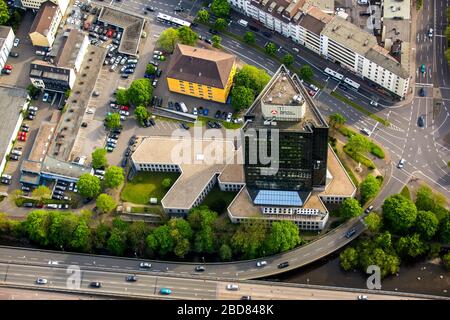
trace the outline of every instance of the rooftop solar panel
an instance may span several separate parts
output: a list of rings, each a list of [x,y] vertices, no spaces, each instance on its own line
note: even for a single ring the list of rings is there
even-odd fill
[[[298,192],[292,191],[268,190],[260,190],[255,198],[254,203],[257,205],[272,205],[293,206],[302,206],[303,204]]]

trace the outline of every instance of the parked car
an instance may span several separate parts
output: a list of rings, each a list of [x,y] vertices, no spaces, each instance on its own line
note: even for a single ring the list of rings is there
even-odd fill
[[[424,88],[422,88],[424,87],[420,88],[419,92],[419,96],[424,97],[426,96],[426,92]]]
[[[189,126],[187,124],[183,123],[182,124],[181,122],[180,127],[186,130],[189,130]]]
[[[155,10],[153,6],[146,6],[146,10],[152,12],[156,11]]]
[[[222,128],[222,124],[219,122],[215,121],[214,123],[215,127],[219,129]]]
[[[229,122],[231,122],[232,117],[232,113],[230,111],[227,115],[226,121]]]
[[[10,155],[9,156],[9,160],[18,161],[19,160],[19,156],[12,154]]]
[[[8,75],[12,73],[12,71],[7,69],[5,69],[3,68],[1,72],[3,74],[7,74]]]
[[[45,92],[42,100],[43,102],[47,102],[48,98],[49,100],[49,95],[46,91],[46,94]]]
[[[209,31],[209,33],[216,35],[219,33],[217,30],[210,28]]]
[[[15,57],[13,58],[19,57],[19,53],[15,52],[12,52],[12,50],[9,54],[10,57]]]
[[[20,41],[20,39],[19,38],[15,38],[14,43],[13,41],[13,46],[16,47],[19,45]]]
[[[262,32],[265,37],[270,38],[272,37],[272,34],[270,32],[264,31]]]

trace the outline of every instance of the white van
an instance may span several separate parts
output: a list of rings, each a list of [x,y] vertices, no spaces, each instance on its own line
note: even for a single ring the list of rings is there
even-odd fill
[[[233,291],[237,291],[239,290],[239,286],[236,284],[228,284],[226,287],[227,290]]]
[[[241,19],[238,21],[238,25],[239,24],[244,27],[247,27],[248,26],[248,22],[245,20]]]
[[[183,103],[185,102],[180,102],[180,106],[183,112],[187,113],[188,111],[188,110],[185,104]]]

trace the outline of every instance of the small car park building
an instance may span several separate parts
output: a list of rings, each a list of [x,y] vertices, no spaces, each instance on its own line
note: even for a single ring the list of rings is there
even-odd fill
[[[226,103],[233,81],[236,70],[236,60],[235,56],[225,53],[213,50],[199,48],[178,44],[170,60],[167,73],[167,81],[169,90],[173,92],[184,94],[207,100],[210,100],[222,103]]]
[[[5,26],[0,26],[0,69],[3,69],[9,56],[9,54],[13,46],[14,38],[15,40],[15,35],[11,27]]]
[[[33,45],[41,47],[50,47],[53,45],[59,25],[63,16],[63,14],[59,6],[51,1],[45,1],[41,6],[36,16],[30,29],[29,35]]]
[[[29,99],[27,91],[19,88],[5,87],[0,86],[0,113],[2,116],[2,122],[0,126],[0,173],[2,173],[5,167],[8,156],[13,146],[13,142],[14,142],[20,129],[23,119],[23,112],[28,109]]]

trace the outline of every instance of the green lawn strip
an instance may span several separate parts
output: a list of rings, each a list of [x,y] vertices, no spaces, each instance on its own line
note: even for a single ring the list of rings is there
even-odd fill
[[[385,153],[383,149],[377,144],[375,143],[371,140],[369,140],[370,142],[370,148],[369,152],[377,157],[381,159],[385,159]],[[340,126],[338,129],[341,134],[349,138],[353,135],[358,135],[360,134],[356,132],[345,126]]]
[[[121,196],[121,200],[128,202],[145,205],[149,204],[149,201],[151,197],[157,198],[159,203],[167,191],[161,185],[162,181],[166,178],[170,178],[174,182],[178,177],[180,173],[166,172],[138,172],[135,176],[131,181],[126,182],[125,186],[122,191]]]
[[[238,129],[242,127],[243,123],[237,123],[229,122],[221,120],[214,119],[202,116],[198,116],[197,121],[201,123],[203,124],[201,125],[206,125],[208,121],[218,122],[221,123],[224,128],[229,129]]]
[[[344,152],[348,155],[354,160],[359,163],[360,163],[369,169],[372,170],[376,168],[374,163],[369,159],[363,155],[358,153],[359,154],[356,154],[350,150],[349,149],[347,145],[346,144],[343,148]]]
[[[360,186],[359,185],[359,181],[358,180],[352,171],[353,170],[350,170],[344,162],[345,161],[340,160],[342,165],[353,182],[356,187]],[[337,155],[339,159],[340,157],[338,152],[336,152],[336,154]]]
[[[356,103],[336,92],[332,92],[331,95],[338,99],[354,108],[364,114],[379,122],[387,127],[390,125],[389,121],[374,114]]]
[[[401,195],[410,200],[411,200],[411,196],[409,188],[406,186],[404,186],[400,193]]]

